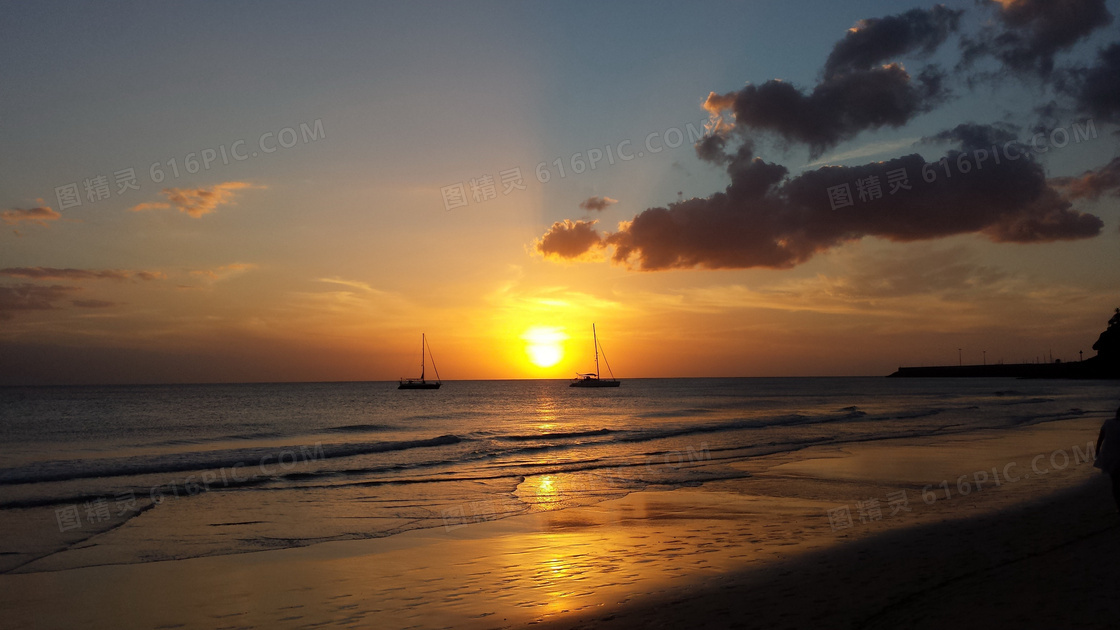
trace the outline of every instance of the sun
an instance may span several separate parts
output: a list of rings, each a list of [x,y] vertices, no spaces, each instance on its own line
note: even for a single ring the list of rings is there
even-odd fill
[[[525,331],[521,338],[526,342],[525,350],[530,362],[537,367],[546,368],[554,366],[562,360],[564,354],[563,343],[568,337],[560,329],[552,327],[534,326]]]

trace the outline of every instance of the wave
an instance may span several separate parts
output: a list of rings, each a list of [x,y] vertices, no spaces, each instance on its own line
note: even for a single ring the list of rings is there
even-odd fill
[[[558,432],[518,435],[501,436],[504,440],[517,441],[544,440],[599,436],[612,434],[617,432],[606,428],[594,430],[569,432]]]
[[[150,446],[186,446],[227,441],[244,441],[274,439],[290,437],[284,434],[272,431],[264,431],[260,432],[227,435],[221,435],[210,437],[179,438],[156,442],[151,443]]]
[[[716,410],[715,409],[704,407],[696,407],[692,408],[687,408],[664,411],[654,411],[638,414],[634,417],[649,419],[660,418],[691,417],[712,413]]]
[[[896,412],[889,415],[890,419],[903,420],[929,417],[940,414],[946,410],[944,408],[933,408],[919,409],[909,413],[905,412],[900,413]],[[975,405],[972,409],[978,409]]]
[[[1005,406],[1016,405],[1027,405],[1047,403],[1055,402],[1055,399],[1051,398],[1037,397],[1017,400],[1002,401],[1000,404]]]
[[[257,466],[263,470],[265,466],[276,467],[281,463],[304,462],[419,448],[427,448],[456,444],[464,440],[456,435],[442,435],[434,438],[402,441],[301,445],[282,447],[232,449],[108,459],[47,461],[16,468],[0,469],[0,485],[8,485],[75,480],[88,478],[113,477],[163,473]]]
[[[325,432],[346,433],[371,432],[394,429],[394,427],[388,425],[370,424],[354,424],[350,425],[345,425],[324,429]]]
[[[842,409],[833,414],[817,415],[806,415],[797,413],[763,418],[744,419],[742,418],[720,423],[672,427],[642,431],[628,432],[617,439],[621,442],[637,442],[699,434],[741,430],[816,424],[864,419],[867,413],[854,407]]]

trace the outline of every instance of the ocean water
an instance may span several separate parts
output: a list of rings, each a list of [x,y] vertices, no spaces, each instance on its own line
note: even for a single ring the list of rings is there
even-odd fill
[[[747,379],[633,379],[616,389],[572,389],[563,381],[453,381],[434,391],[401,391],[388,382],[349,383],[0,388],[0,527],[6,534],[0,545],[0,571],[34,571],[97,564],[142,562],[300,546],[327,541],[390,536],[416,528],[448,528],[540,510],[561,510],[652,488],[662,489],[746,476],[735,464],[777,452],[797,452],[805,446],[997,429],[1114,412],[1118,394],[1115,383],[997,379],[755,378]]]

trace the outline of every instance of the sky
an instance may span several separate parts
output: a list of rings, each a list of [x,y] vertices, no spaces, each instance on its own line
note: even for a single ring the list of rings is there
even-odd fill
[[[1120,26],[1117,0],[965,2],[940,5],[905,2],[473,2],[3,3],[0,47],[0,385],[51,384],[385,380],[419,375],[420,334],[424,332],[443,379],[564,378],[593,369],[592,323],[616,377],[880,375],[901,366],[1085,358],[1120,300]]]

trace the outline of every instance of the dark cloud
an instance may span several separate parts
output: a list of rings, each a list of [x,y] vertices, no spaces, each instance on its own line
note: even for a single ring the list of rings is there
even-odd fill
[[[0,320],[12,319],[14,311],[41,310],[51,310],[57,308],[54,303],[64,299],[74,292],[81,291],[78,287],[56,285],[46,286],[30,284],[22,284],[11,286],[0,286]]]
[[[108,308],[116,305],[116,303],[108,301],[93,299],[86,300],[72,300],[71,304],[76,307],[81,308]]]
[[[48,222],[57,220],[61,218],[61,214],[46,206],[41,206],[27,209],[14,208],[0,212],[0,220],[9,225],[16,225],[20,223],[34,223],[45,227],[49,225]]]
[[[694,146],[699,159],[725,167],[732,183],[722,192],[647,209],[610,232],[599,234],[593,222],[556,222],[536,245],[539,252],[567,260],[613,248],[612,261],[642,270],[691,269],[791,268],[846,242],[872,236],[901,243],[977,233],[997,243],[1032,243],[1089,238],[1099,234],[1104,224],[1098,217],[1075,210],[1071,201],[1117,189],[1113,165],[1081,177],[1048,182],[1043,167],[1017,138],[1022,129],[1012,124],[962,124],[922,140],[954,145],[939,162],[926,163],[918,153],[858,166],[827,166],[791,177],[787,168],[754,156],[753,132],[769,132],[790,143],[805,144],[813,157],[863,131],[902,126],[941,103],[947,95],[944,74],[932,65],[913,76],[892,58],[909,53],[931,53],[957,29],[962,12],[938,7],[862,22],[832,49],[819,83],[807,91],[777,79],[724,94],[710,93],[702,106],[710,115],[706,136]],[[1112,19],[1099,0],[1038,1],[1002,0],[998,22],[965,48],[969,56],[995,55],[1015,71],[1050,74],[1054,56]],[[1101,95],[1083,96],[1083,102],[1099,102],[1111,113],[1113,75],[1107,75],[1115,59],[1103,53],[1095,74]],[[905,174],[904,186],[892,185],[892,175]],[[837,203],[836,191],[848,191],[847,203]]]
[[[535,243],[535,248],[540,254],[571,260],[602,246],[601,238],[594,228],[597,221],[574,221],[567,220],[560,222],[555,222],[542,238]]]
[[[942,131],[935,135],[921,138],[921,142],[950,142],[958,145],[964,150],[987,148],[1015,141],[1017,137],[1018,126],[1004,123],[997,123],[989,125],[970,123],[963,123],[951,129]]]
[[[1107,121],[1120,124],[1120,42],[1111,45],[1099,53],[1097,63],[1083,72],[1083,79],[1075,90],[1078,105],[1081,111],[1102,122]]]
[[[825,64],[824,75],[828,77],[855,71],[869,70],[874,66],[912,52],[932,53],[957,29],[962,10],[954,11],[939,5],[930,10],[914,9],[897,15],[862,20],[835,45]]]
[[[698,158],[709,162],[724,163],[733,159],[726,151],[728,138],[733,131],[745,138],[752,131],[773,132],[787,142],[807,145],[813,158],[830,148],[865,131],[888,127],[900,127],[919,114],[930,111],[948,96],[944,74],[934,66],[928,66],[913,76],[897,63],[884,63],[893,57],[916,51],[931,53],[956,29],[962,12],[938,6],[930,10],[915,9],[898,15],[862,21],[835,45],[824,67],[822,80],[808,92],[781,80],[770,80],[760,84],[749,84],[740,91],[723,94],[711,92],[702,107],[711,114],[706,136],[695,145]],[[731,112],[733,120],[724,119],[724,112]]]
[[[1063,121],[1068,119],[1070,112],[1068,108],[1061,105],[1055,100],[1050,100],[1047,103],[1034,107],[1034,112],[1038,117],[1037,121],[1030,128],[1032,134],[1042,133],[1047,134],[1054,129],[1063,125]]]
[[[604,197],[594,196],[580,202],[579,207],[585,210],[592,211],[601,211],[614,204],[618,203],[618,200],[603,196]]]
[[[812,157],[817,157],[829,148],[864,131],[885,127],[900,127],[917,115],[930,110],[944,98],[943,75],[929,67],[914,80],[898,63],[826,78],[807,94],[789,83],[773,80],[757,85],[748,85],[737,93],[733,106],[736,128],[743,132],[757,130],[774,132],[787,141],[808,145]]]
[[[114,269],[87,269],[36,267],[0,268],[0,275],[37,280],[57,280],[61,279],[74,280],[102,279],[125,280],[133,277],[148,281],[167,278],[165,274],[161,272],[120,270]]]
[[[1065,177],[1053,178],[1049,181],[1051,185],[1062,190],[1067,199],[1086,199],[1095,200],[1103,195],[1120,196],[1120,157],[1113,159],[1110,163],[1095,171],[1089,171],[1078,177]]]
[[[788,173],[788,169],[782,165],[766,162],[759,158],[754,156],[749,143],[741,147],[735,156],[730,159],[727,170],[735,185],[727,189],[733,200],[743,200],[761,197],[767,194],[773,187],[784,179]]]
[[[38,280],[48,280],[67,279],[71,280],[102,279],[124,280],[129,278],[129,272],[121,270],[114,270],[110,269],[98,270],[68,268],[22,267],[20,268],[8,268],[0,269],[0,275]]]
[[[994,0],[985,3],[996,11],[997,24],[985,28],[977,38],[965,38],[962,42],[963,64],[967,65],[980,57],[993,56],[1014,72],[1049,77],[1053,71],[1055,55],[1070,48],[1093,31],[1112,23],[1112,17],[1105,5],[1105,0]]]
[[[1026,146],[997,144],[1002,157],[996,165],[990,140],[1006,138],[1007,129],[963,125],[942,135],[964,149],[948,151],[944,162],[928,164],[917,154],[859,166],[828,166],[788,179],[785,167],[750,156],[749,151],[741,151],[727,164],[732,183],[721,193],[646,210],[620,226],[617,232],[600,236],[590,224],[556,223],[545,238],[565,236],[564,247],[550,247],[551,253],[563,258],[575,258],[595,248],[614,246],[613,261],[644,270],[701,268],[720,269],[760,267],[785,269],[806,262],[818,253],[847,242],[869,236],[904,242],[978,232],[994,242],[1029,243],[1092,237],[1100,233],[1102,222],[1097,217],[1075,211],[1057,190],[1048,185],[1042,166],[1032,160]],[[852,205],[833,209],[828,190],[846,185],[853,195]],[[905,172],[910,190],[900,188],[891,193],[887,172]],[[882,194],[860,199],[860,185],[875,178]],[[981,148],[989,152],[980,169],[974,166]],[[970,163],[966,170],[957,166],[958,161]]]
[[[698,158],[703,161],[719,164],[727,161],[731,158],[726,153],[727,137],[723,135],[706,135],[694,145],[695,150]]]

